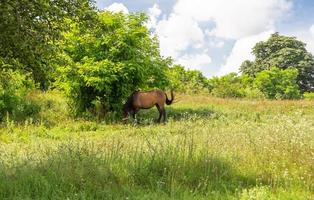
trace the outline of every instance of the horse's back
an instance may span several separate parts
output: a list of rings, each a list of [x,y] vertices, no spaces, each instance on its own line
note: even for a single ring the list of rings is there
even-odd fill
[[[140,108],[150,108],[157,104],[161,106],[164,105],[165,101],[165,95],[163,91],[161,90],[151,90],[153,91],[143,92],[139,92],[134,95],[134,106]]]

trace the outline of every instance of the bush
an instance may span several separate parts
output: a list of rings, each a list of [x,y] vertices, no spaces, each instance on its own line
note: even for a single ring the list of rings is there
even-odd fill
[[[303,94],[304,99],[313,100],[314,100],[314,92],[307,92]]]
[[[28,98],[28,94],[34,89],[34,84],[28,76],[17,71],[13,71],[12,69],[2,68],[0,75],[0,121],[4,121],[6,117],[12,120],[19,121],[24,120],[29,117],[33,117],[37,115],[40,111],[40,107],[35,102]]]
[[[45,126],[46,127],[50,127],[55,125],[61,122],[64,122],[70,119],[70,117],[67,103],[66,98],[62,93],[62,92],[55,90],[51,90],[44,92],[37,90],[38,91],[31,92],[27,97],[30,101],[35,103],[36,105],[40,107],[40,111],[36,117],[36,122],[40,120],[40,124]]]
[[[243,78],[239,76],[235,73],[231,73],[221,77],[213,77],[213,78],[209,80],[210,88],[211,86],[211,94],[214,96],[224,98],[230,97],[231,98],[240,98],[245,97],[246,82],[245,82]]]
[[[66,64],[59,68],[60,76],[59,85],[66,90],[70,101],[70,105],[74,114],[78,115],[89,113],[96,115],[110,111],[120,111],[124,100],[135,90],[140,89],[148,89],[156,87],[163,89],[168,83],[167,78],[165,74],[169,64],[168,60],[161,57],[159,53],[157,38],[150,38],[150,33],[144,25],[147,18],[142,14],[136,14],[126,15],[119,13],[102,12],[98,14],[98,19],[92,27],[84,29],[74,22],[70,22],[71,30],[65,34],[65,38],[63,46],[64,50],[63,56]]]
[[[244,94],[245,98],[250,99],[265,99],[265,96],[259,89],[251,87],[247,87],[244,91]]]
[[[209,80],[211,89],[211,94],[217,97],[228,98],[226,97],[237,98],[262,99],[266,98],[269,99],[299,99],[301,96],[299,88],[297,82],[298,71],[295,69],[290,69],[282,70],[274,67],[267,70],[257,73],[255,78],[245,75],[239,76],[235,73],[231,73],[221,77],[215,77]]]
[[[185,70],[184,66],[178,65],[173,65],[167,72],[167,77],[170,83],[170,87],[174,89],[178,92],[190,94],[207,93],[209,89],[208,80],[200,71],[196,70]]]
[[[298,70],[296,69],[290,69],[282,70],[275,67],[273,67],[268,70],[265,70],[256,74],[256,78],[254,80],[254,86],[264,93],[264,95],[269,99],[299,99],[301,96],[299,88],[296,81],[298,74]]]

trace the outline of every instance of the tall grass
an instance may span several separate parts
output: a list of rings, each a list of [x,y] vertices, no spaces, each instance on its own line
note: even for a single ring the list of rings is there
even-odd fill
[[[139,124],[132,123],[124,124],[117,122],[112,124],[90,121],[74,120],[69,117],[50,118],[50,123],[16,125],[12,122],[1,129],[0,140],[0,199],[303,199],[313,199],[314,181],[314,118],[313,101],[249,101],[211,98],[204,96],[180,96],[180,101],[171,107],[167,107],[168,123],[159,125],[153,122],[158,115],[156,111],[141,111],[138,117]]]

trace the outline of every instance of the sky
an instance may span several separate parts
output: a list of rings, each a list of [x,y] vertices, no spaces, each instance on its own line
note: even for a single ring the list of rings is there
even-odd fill
[[[308,51],[314,54],[314,0],[119,0],[97,0],[97,9],[123,13],[144,12],[149,16],[149,20],[146,26],[150,29],[151,33],[159,38],[161,55],[165,57],[173,57],[174,63],[183,65],[188,69],[196,69],[202,71],[204,75],[208,77],[224,75],[231,72],[239,72],[239,67],[244,60],[253,60],[254,56],[251,53],[252,49],[257,42],[267,40],[273,32],[278,32],[283,35],[294,36],[306,43]]]

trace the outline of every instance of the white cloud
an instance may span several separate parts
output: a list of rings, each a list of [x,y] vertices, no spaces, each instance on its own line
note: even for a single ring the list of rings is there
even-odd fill
[[[196,21],[213,21],[215,24],[215,28],[211,31],[211,35],[214,36],[231,39],[237,39],[248,36],[257,34],[270,29],[273,29],[276,21],[280,19],[283,15],[285,18],[292,7],[292,2],[289,0],[234,0],[233,1],[227,0],[206,0],[208,1],[200,0],[178,0],[178,1],[174,8],[174,13],[180,15],[188,16]]]
[[[189,17],[182,15],[171,14],[168,19],[163,19],[159,21],[156,27],[156,34],[158,35],[160,43],[161,54],[165,56],[172,56],[175,60],[182,51],[186,50],[191,47],[200,48],[204,42],[204,34],[202,30],[199,26],[198,23]]]
[[[157,18],[161,15],[161,11],[158,4],[154,4],[153,7],[149,8],[148,12],[149,20],[147,24],[146,25],[149,29],[154,28],[156,27],[157,23]]]
[[[306,49],[313,54],[311,55],[314,55],[314,37],[310,37],[312,38],[309,38],[303,42],[306,42],[307,44]]]
[[[196,69],[203,67],[203,71],[209,70],[204,67],[211,62],[210,55],[205,51],[200,54],[195,54],[202,48],[223,48],[230,40],[237,40],[232,52],[219,73],[223,74],[232,71],[237,71],[237,69],[244,59],[249,59],[251,55],[251,48],[267,33],[269,34],[268,30],[275,30],[276,23],[284,17],[289,16],[289,12],[292,7],[292,0],[232,0],[234,1],[226,0],[177,0],[172,12],[168,16],[164,16],[161,20],[155,20],[160,16],[161,12],[158,6],[154,5],[148,12],[151,18],[149,27],[153,27],[159,39],[160,43],[161,54],[165,56],[171,56],[176,61],[187,66],[191,66]]]
[[[295,30],[288,33],[286,34],[293,37],[297,37],[297,39],[305,43],[306,43],[306,49],[314,55],[314,23],[313,25],[305,29],[301,30]]]
[[[110,11],[113,12],[122,12],[126,14],[130,13],[129,12],[128,9],[124,4],[120,3],[114,3],[110,5],[109,6],[104,8],[104,10]]]
[[[254,57],[252,53],[252,49],[257,42],[262,41],[263,41],[269,38],[272,33],[275,31],[269,30],[256,35],[245,37],[241,39],[237,40],[232,50],[231,54],[227,57],[225,65],[223,65],[218,73],[218,75],[224,75],[231,72],[238,72],[239,68],[243,61],[248,60],[254,60]]]
[[[239,67],[245,59],[246,60],[254,60],[254,56],[251,53],[252,49],[257,42],[267,40],[274,31],[270,30],[259,34],[243,38],[237,40],[234,46],[230,55],[226,58],[226,62],[222,67],[218,73],[218,75],[224,75],[231,72],[237,72],[239,71]],[[300,31],[288,34],[289,35],[293,37],[296,36],[298,40],[300,40],[306,43],[306,46],[307,50],[314,54],[314,25],[311,26],[311,27],[306,30],[302,31]]]
[[[310,32],[314,38],[314,23],[310,28]]]
[[[210,46],[216,48],[220,48],[224,47],[225,43],[224,41],[220,40],[213,39],[209,41]]]
[[[311,36],[308,37],[305,41],[307,44],[307,48],[314,56],[314,24],[311,26],[309,31]]]
[[[211,62],[211,58],[204,52],[200,54],[194,54],[192,55],[186,54],[179,58],[178,58],[176,63],[180,64],[190,69],[195,69],[200,70],[205,67],[209,65]]]
[[[290,35],[295,36],[296,36],[299,40],[302,40],[301,41],[306,43],[306,49],[314,55],[314,23],[311,27],[306,30],[295,32]]]

